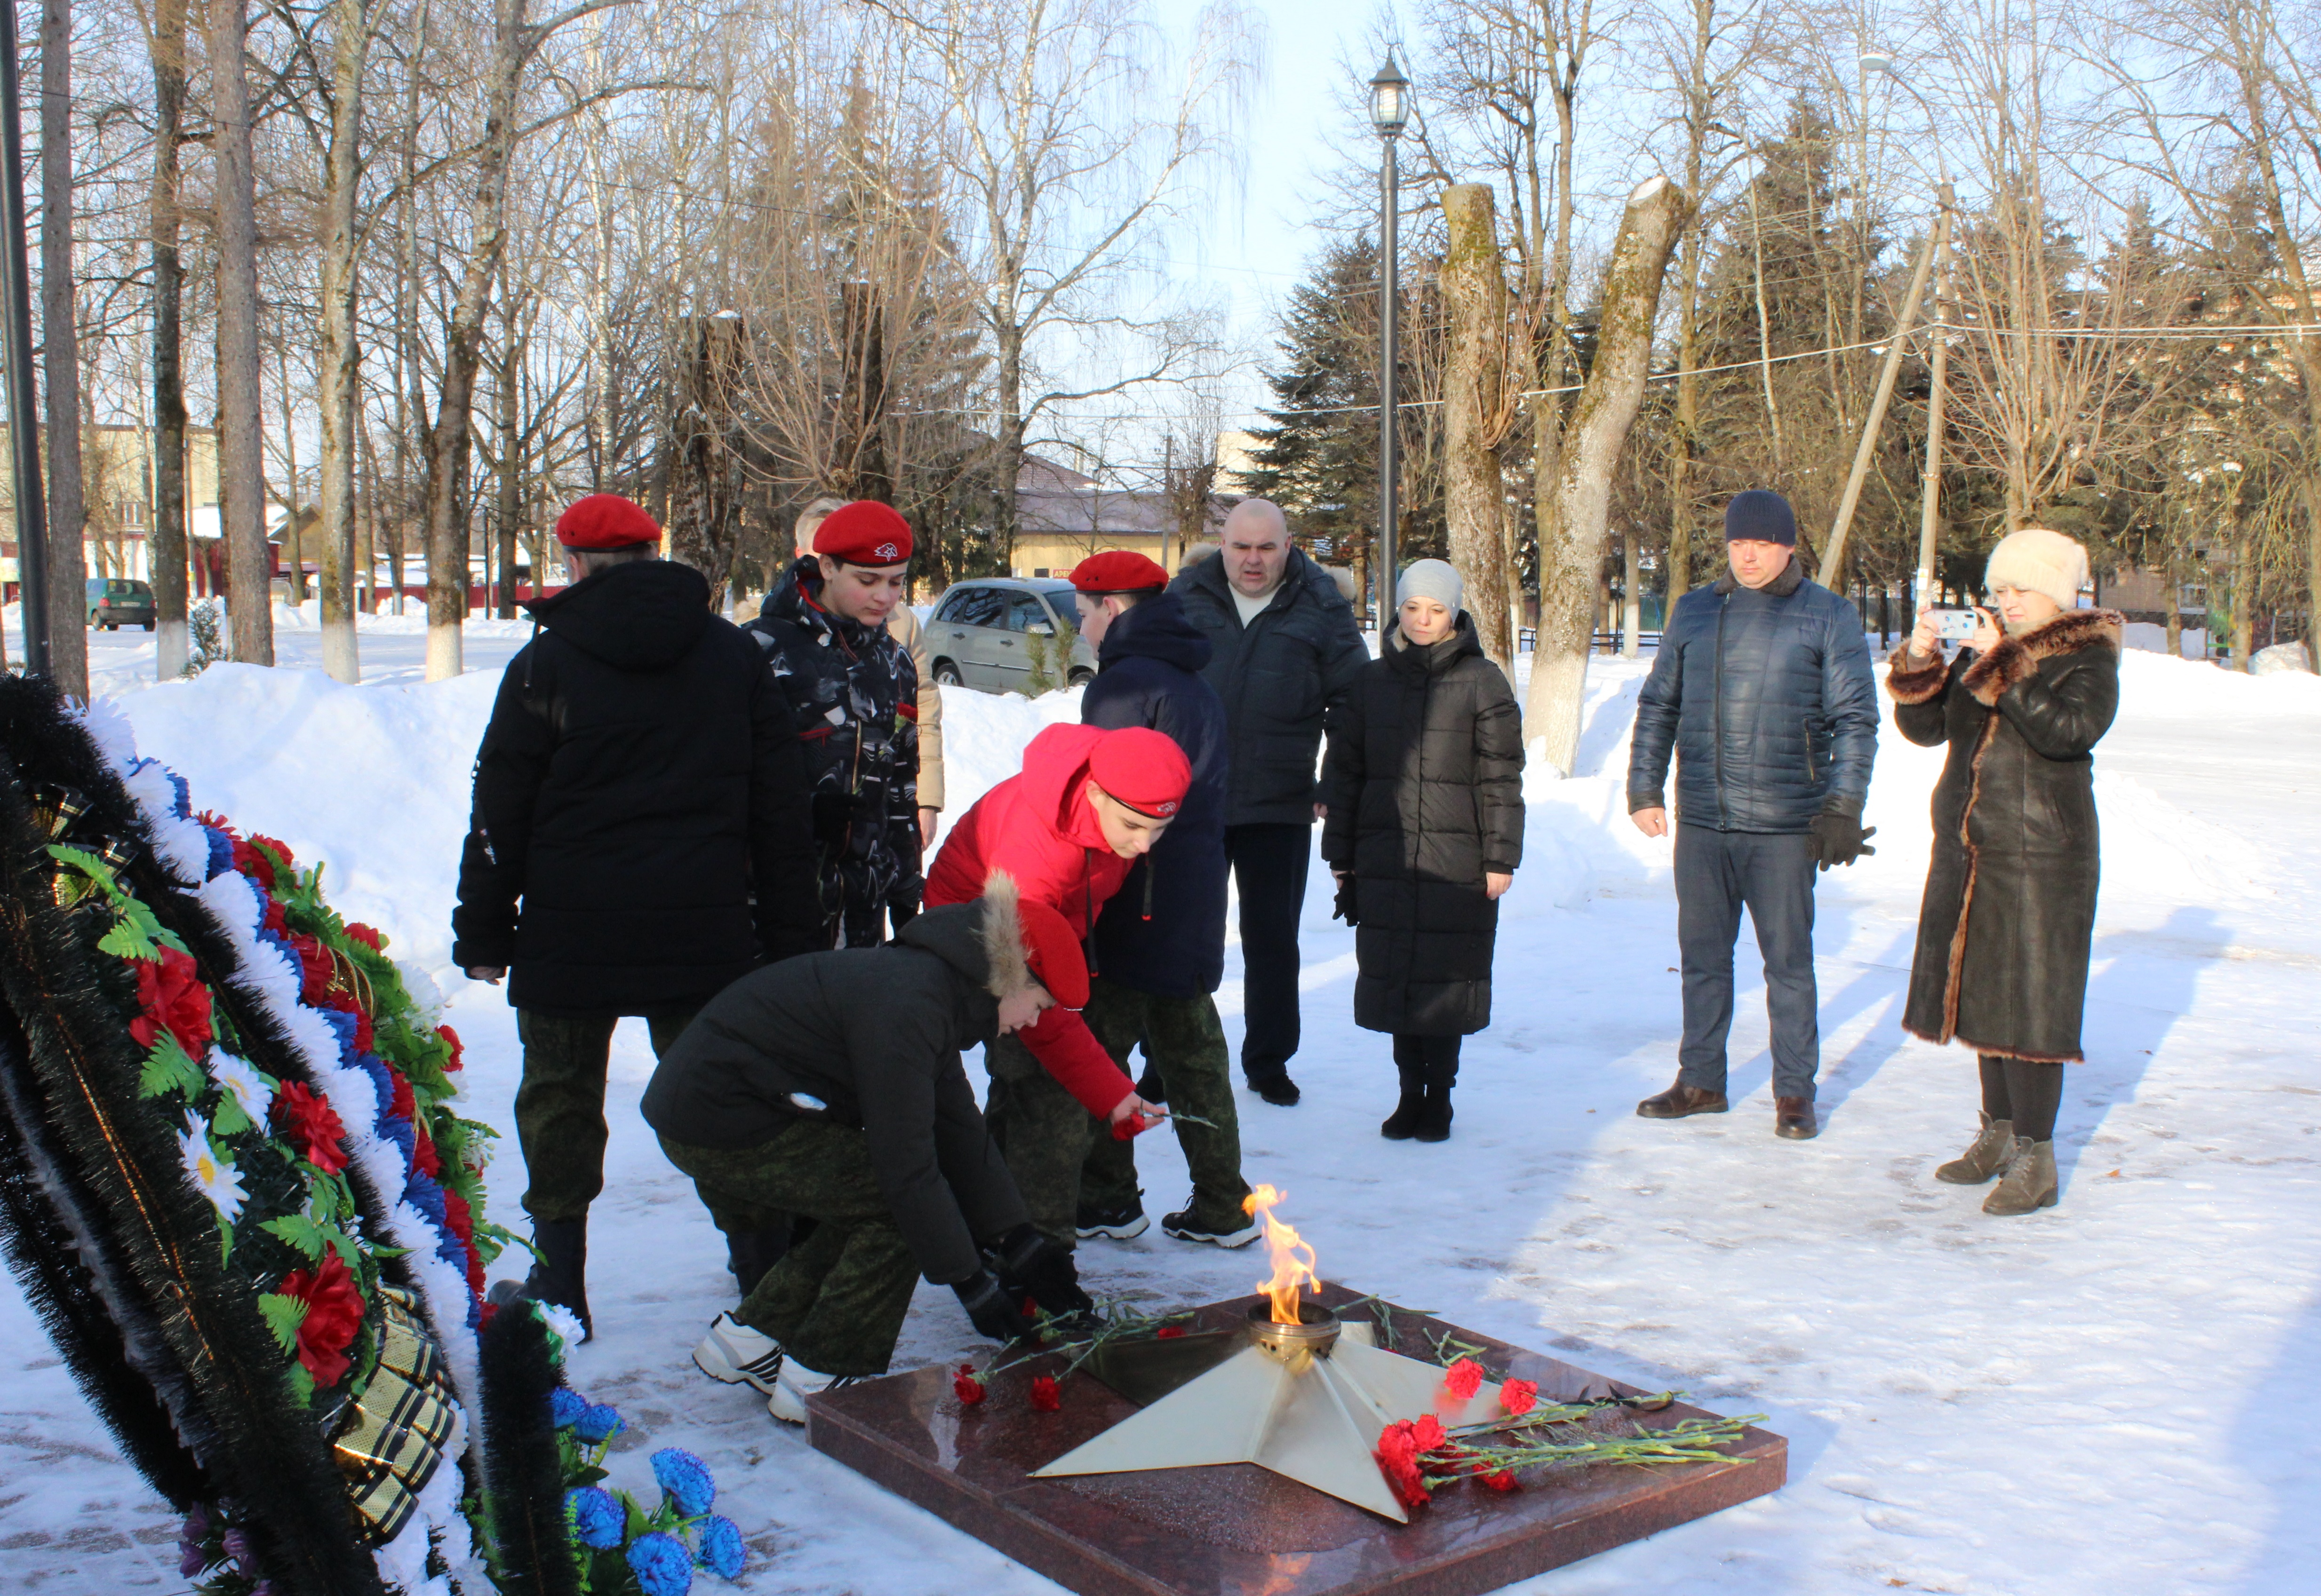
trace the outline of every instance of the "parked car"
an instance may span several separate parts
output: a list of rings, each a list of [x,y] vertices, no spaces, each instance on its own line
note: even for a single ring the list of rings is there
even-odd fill
[[[931,667],[936,681],[993,692],[1028,692],[1036,657],[1046,654],[1051,685],[1076,685],[1091,679],[1097,667],[1094,649],[1079,636],[1071,584],[1057,579],[980,578],[952,584],[932,611],[924,630]]]
[[[114,630],[132,623],[150,631],[155,630],[157,614],[153,592],[146,583],[132,579],[92,577],[86,584],[86,625]]]

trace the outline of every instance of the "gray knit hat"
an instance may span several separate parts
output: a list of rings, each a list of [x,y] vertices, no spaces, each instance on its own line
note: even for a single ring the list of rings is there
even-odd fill
[[[1414,562],[1401,574],[1397,594],[1397,607],[1415,597],[1432,599],[1441,603],[1455,616],[1461,611],[1463,595],[1463,579],[1453,567],[1442,560],[1428,558]]]

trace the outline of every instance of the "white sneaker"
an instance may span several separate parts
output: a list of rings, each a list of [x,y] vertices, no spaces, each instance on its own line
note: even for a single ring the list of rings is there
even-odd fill
[[[775,1392],[785,1359],[784,1348],[771,1338],[733,1319],[731,1313],[721,1313],[693,1353],[693,1361],[705,1375],[725,1383],[747,1383],[769,1397]]]
[[[842,1389],[865,1377],[861,1376],[824,1374],[804,1367],[793,1359],[784,1363],[768,1401],[768,1412],[776,1419],[793,1425],[803,1425],[807,1421],[806,1399],[815,1394]]]

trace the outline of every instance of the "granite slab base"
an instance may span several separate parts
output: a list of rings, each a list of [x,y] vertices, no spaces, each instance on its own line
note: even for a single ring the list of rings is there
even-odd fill
[[[1083,1371],[1063,1378],[1058,1411],[1033,1411],[1026,1393],[1045,1359],[995,1375],[984,1403],[962,1406],[940,1367],[884,1377],[807,1400],[812,1446],[1082,1596],[1473,1596],[1776,1491],[1786,1482],[1786,1440],[1752,1426],[1717,1464],[1535,1471],[1519,1492],[1498,1493],[1468,1482],[1447,1489],[1399,1526],[1250,1464],[1035,1481],[1029,1474],[1138,1410],[1136,1403]],[[1432,1338],[1447,1333],[1479,1347],[1493,1371],[1538,1382],[1542,1401],[1643,1393],[1576,1366],[1407,1310],[1391,1312],[1392,1349],[1432,1361]],[[1189,1324],[1194,1333],[1235,1329],[1256,1297],[1206,1305]],[[1600,1422],[1662,1426],[1706,1414],[1679,1402],[1654,1413],[1618,1410]],[[1341,1287],[1324,1286],[1320,1300],[1333,1307],[1367,1301]]]

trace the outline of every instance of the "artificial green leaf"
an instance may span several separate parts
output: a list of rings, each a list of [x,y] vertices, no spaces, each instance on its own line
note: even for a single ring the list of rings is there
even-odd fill
[[[63,844],[50,844],[46,850],[51,857],[78,871],[100,886],[109,896],[117,899],[122,895],[110,868],[98,855],[87,850]]]
[[[183,1049],[173,1034],[165,1029],[160,1032],[141,1071],[140,1092],[142,1097],[159,1097],[171,1092],[182,1093],[191,1101],[208,1084],[206,1076]]]
[[[332,1245],[332,1233],[304,1214],[283,1216],[263,1221],[259,1228],[301,1254],[311,1263],[320,1262],[326,1247]]]
[[[308,1311],[308,1303],[298,1298],[283,1292],[269,1292],[259,1296],[258,1303],[261,1315],[284,1353],[288,1355],[296,1352],[298,1331]]]
[[[241,1105],[240,1099],[231,1091],[222,1091],[211,1117],[214,1129],[221,1135],[232,1136],[254,1129],[254,1123]]]
[[[294,1360],[289,1365],[287,1374],[295,1398],[303,1405],[312,1405],[315,1389],[313,1376],[302,1363]]]
[[[134,915],[123,914],[98,941],[97,946],[100,950],[125,959],[157,960],[159,949]]]

